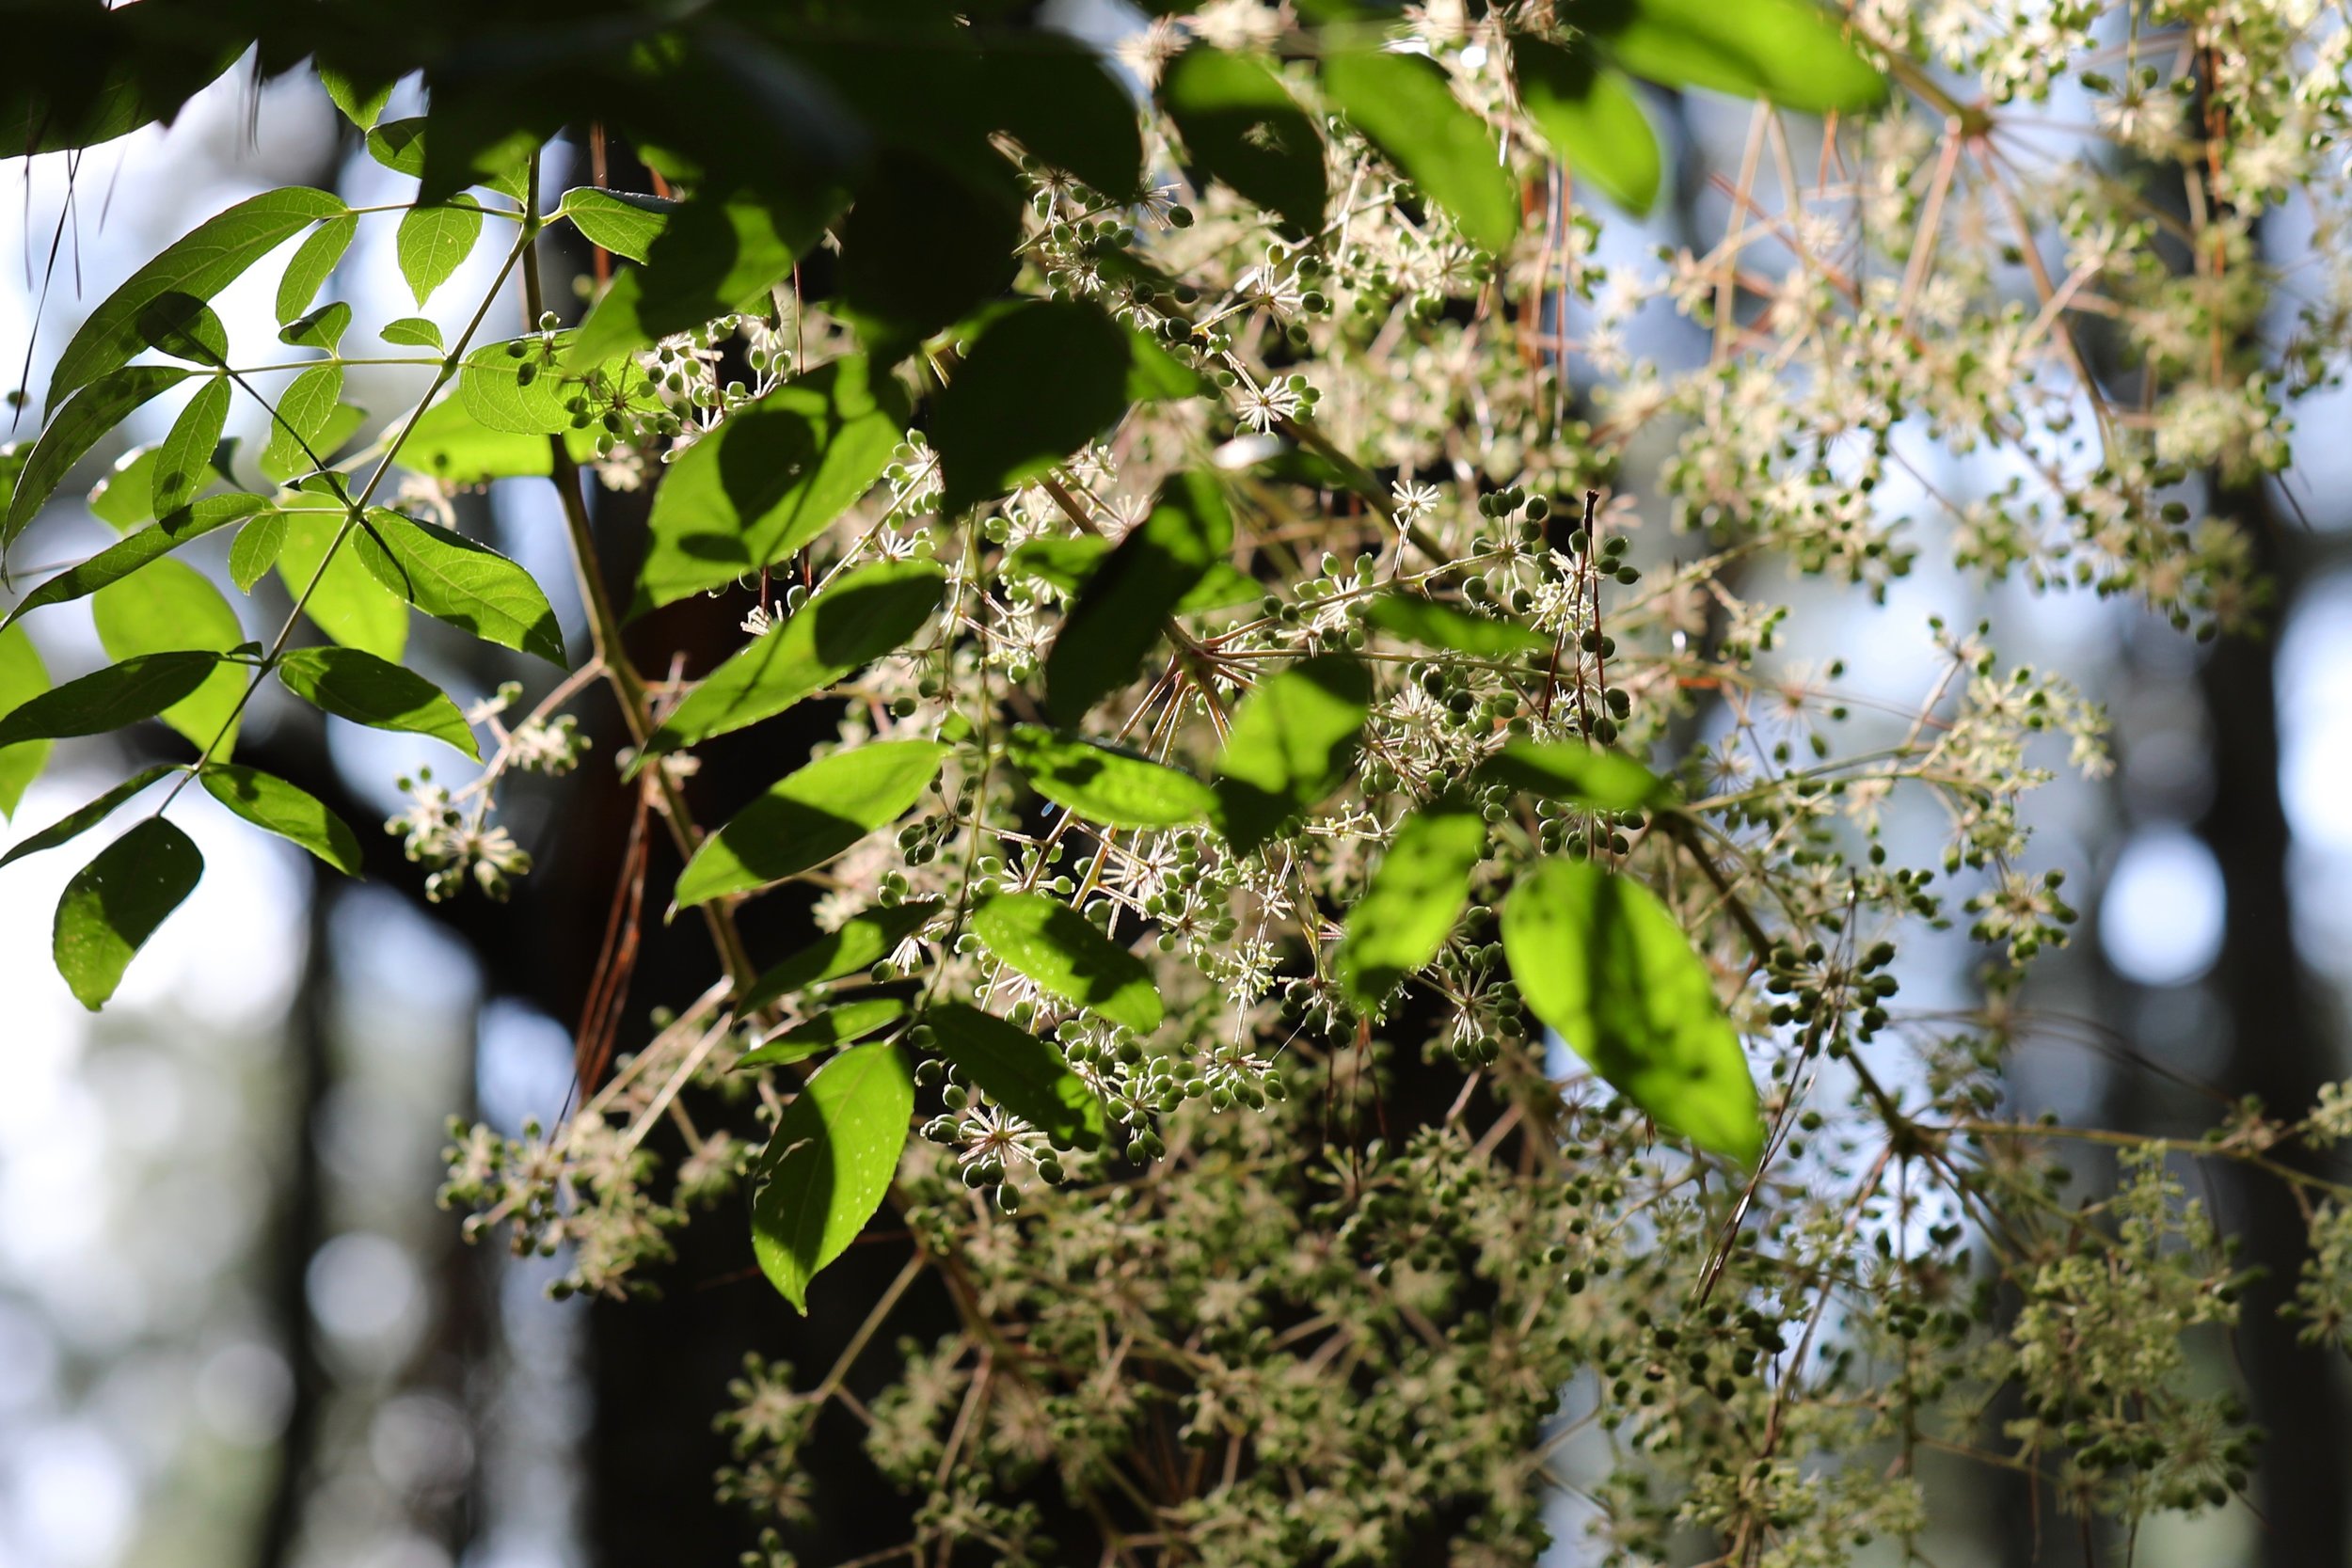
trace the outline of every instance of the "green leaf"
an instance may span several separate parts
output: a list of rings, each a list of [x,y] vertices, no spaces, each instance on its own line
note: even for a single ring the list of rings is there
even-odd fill
[[[478,201],[461,192],[444,202],[414,207],[403,215],[396,231],[395,249],[401,270],[420,308],[458,269],[471,253],[484,229],[484,214]]]
[[[1347,51],[1326,55],[1320,68],[1323,86],[1348,119],[1432,200],[1447,211],[1468,240],[1498,255],[1508,248],[1521,226],[1518,195],[1492,130],[1455,98],[1443,69],[1425,56],[1375,51]]]
[[[678,204],[675,199],[580,186],[564,192],[560,211],[590,243],[605,250],[641,263],[645,261],[652,243],[662,233]]]
[[[474,761],[481,760],[473,733],[454,703],[424,677],[357,648],[300,648],[286,654],[277,669],[287,689],[326,712],[371,727],[419,734],[444,740]]]
[[[33,610],[87,596],[121,579],[190,541],[266,509],[268,503],[259,496],[241,494],[204,499],[173,513],[147,528],[135,530],[114,545],[48,579],[10,610],[3,625],[8,625]]]
[[[1210,396],[1216,390],[1212,383],[1199,372],[1182,362],[1154,341],[1130,325],[1124,326],[1131,355],[1125,393],[1132,402],[1161,402]]]
[[[1057,1148],[1099,1148],[1106,1128],[1102,1099],[1071,1070],[1058,1049],[1044,1039],[1004,1020],[962,1003],[948,1002],[930,1006],[923,1020],[931,1027],[937,1051],[1008,1112],[1037,1127]]]
[[[216,800],[246,820],[292,842],[350,877],[361,875],[361,847],[353,830],[317,799],[281,779],[250,768],[217,763],[207,766],[199,781]]]
[[[1145,830],[1173,828],[1207,820],[1216,800],[1209,786],[1187,773],[1132,752],[1024,724],[1015,727],[1007,742],[1007,759],[1025,775],[1040,795],[1086,820],[1109,826]]]
[[[103,372],[57,408],[40,436],[20,471],[4,524],[0,524],[0,546],[13,541],[56,491],[72,467],[99,441],[114,432],[132,412],[192,373],[180,366],[140,365]]]
[[[273,510],[255,515],[241,528],[231,546],[228,562],[230,578],[241,592],[248,593],[278,560],[286,537],[287,524],[285,514]]]
[[[1325,147],[1314,121],[1295,101],[1271,65],[1258,56],[1229,53],[1196,43],[1168,65],[1160,83],[1160,98],[1180,133],[1191,161],[1254,203],[1281,216],[1285,232],[1301,239],[1321,230],[1327,197]]]
[[[913,1108],[913,1083],[895,1044],[881,1042],[850,1049],[820,1068],[783,1113],[759,1164],[752,1215],[754,1250],[766,1275],[796,1310],[805,1312],[807,1287],[815,1275],[853,1242],[888,1193],[906,1139]]]
[[[553,344],[537,335],[477,347],[465,357],[458,377],[458,395],[466,411],[484,428],[516,434],[545,436],[562,433],[570,427],[569,399],[577,393],[579,383],[568,380],[558,367],[564,337],[559,333]]]
[[[1222,496],[1209,476],[1190,471],[1172,476],[1162,486],[1151,515],[1124,537],[1099,568],[1091,573],[1069,611],[1045,661],[1046,709],[1057,723],[1073,727],[1104,697],[1134,681],[1178,604],[1232,548],[1232,524]]]
[[[184,770],[178,765],[157,763],[118,784],[103,795],[10,847],[0,859],[0,868],[21,858],[61,846],[93,827],[161,778]]]
[[[1019,265],[1023,190],[1009,166],[997,163],[993,177],[978,182],[918,154],[884,150],[838,230],[841,249],[836,297],[869,354],[880,364],[904,358],[922,340],[958,321],[1010,286]]]
[[[1562,1036],[1601,1076],[1657,1121],[1704,1148],[1752,1166],[1761,1150],[1763,1132],[1756,1095],[1738,1037],[1718,1005],[1711,974],[1671,911],[1644,885],[1586,862],[1552,857],[1515,884],[1502,910],[1502,932],[1505,957],[1520,994],[1536,1017]]]
[[[276,560],[277,570],[290,595],[303,600],[305,615],[332,641],[396,663],[405,654],[408,626],[408,606],[381,585],[360,562],[349,541],[328,555],[342,522],[342,512],[310,508],[283,512],[282,534]]]
[[[88,493],[87,504],[92,515],[122,533],[156,519],[152,500],[154,476],[161,450],[160,445],[137,447],[124,453]]]
[[[1839,19],[1807,0],[1745,0],[1734,7],[1708,0],[1613,0],[1579,10],[1574,21],[1604,42],[1619,65],[1637,75],[1672,86],[1697,86],[1742,97],[1764,97],[1786,108],[1807,112],[1867,109],[1885,101],[1887,83],[1845,37]]]
[[[398,173],[421,179],[424,171],[426,120],[421,117],[408,117],[398,120],[384,122],[369,129],[365,138],[365,146],[371,157],[381,166]]]
[[[1232,727],[1216,764],[1219,828],[1237,853],[1248,853],[1340,788],[1348,776],[1373,697],[1372,680],[1362,664],[1343,654],[1308,657],[1263,681],[1236,708]]]
[[[633,610],[639,613],[716,587],[785,559],[814,539],[874,484],[904,435],[908,414],[903,395],[885,372],[864,357],[852,355],[787,382],[691,446],[669,469],[655,495]]]
[[[843,1003],[794,1027],[773,1035],[738,1059],[735,1068],[777,1066],[795,1062],[854,1040],[905,1016],[908,1004],[897,997],[871,997]]]
[[[232,390],[227,376],[208,380],[183,409],[157,452],[151,483],[151,515],[161,519],[189,504],[211,479],[210,458],[225,428]]]
[[[1673,804],[1674,790],[1640,763],[1623,754],[1573,742],[1547,743],[1514,737],[1480,766],[1472,777],[1478,784],[1502,784],[1513,789],[1592,809],[1626,811]]]
[[[225,654],[246,642],[246,635],[231,606],[203,574],[177,560],[160,560],[99,590],[91,598],[92,616],[102,643],[109,657],[119,660],[187,650]],[[225,758],[233,752],[235,724],[249,678],[245,666],[223,662],[192,693],[162,710],[159,717],[200,750],[220,737],[217,754]]]
[[[142,310],[162,295],[174,293],[207,301],[265,254],[312,222],[347,214],[342,200],[324,191],[286,186],[253,197],[205,221],[151,260],[111,294],[83,324],[52,370],[47,406],[53,411],[70,395],[125,365],[147,345],[138,324]]]
[[[350,543],[364,566],[389,591],[422,611],[482,639],[569,668],[557,619],[543,591],[521,566],[491,548],[438,526],[417,521],[386,508],[371,508]]]
[[[347,213],[326,219],[297,246],[283,274],[275,302],[276,317],[282,325],[303,314],[348,249],[356,234],[357,217]]]
[[[973,911],[970,927],[993,956],[1046,990],[1144,1035],[1157,1028],[1164,1018],[1164,1006],[1145,962],[1115,942],[1078,911],[1054,897],[1032,893],[999,893],[987,897]]]
[[[379,329],[378,336],[389,344],[429,348],[437,353],[444,351],[443,338],[438,324],[419,315],[395,319]]]
[[[1401,980],[1430,964],[1453,930],[1470,896],[1471,876],[1486,852],[1486,826],[1478,812],[1458,800],[1434,802],[1404,819],[1362,895],[1348,912],[1334,965],[1349,1002],[1360,1012],[1371,1012]]]
[[[298,372],[280,397],[258,467],[266,477],[281,483],[325,467],[332,450],[322,439],[340,400],[345,367],[335,362],[316,364]]]
[[[934,407],[930,438],[943,465],[943,512],[950,516],[1035,478],[1115,424],[1129,405],[1126,388],[1132,355],[1125,330],[1095,307],[1073,301],[1029,301],[990,316]]]
[[[727,895],[746,893],[823,863],[914,806],[938,773],[949,748],[936,742],[902,740],[866,743],[807,764],[773,785],[699,847],[679,876],[675,895],[679,906],[690,907]]]
[[[1366,608],[1365,619],[1377,627],[1429,646],[1445,648],[1481,659],[1501,659],[1516,654],[1550,649],[1551,641],[1514,621],[1479,615],[1403,591],[1393,590],[1375,597]]]
[[[934,617],[946,592],[946,573],[932,562],[880,562],[844,575],[775,629],[751,642],[707,676],[667,719],[644,748],[648,758],[672,752],[771,717],[901,646]]]
[[[545,477],[552,471],[551,451],[545,434],[526,434],[491,428],[475,418],[461,397],[443,397],[421,415],[398,451],[402,465],[453,485],[478,484],[498,477]]]
[[[1577,175],[1634,214],[1645,214],[1654,203],[1662,174],[1661,150],[1630,80],[1621,71],[1597,64],[1591,56],[1536,39],[1518,35],[1513,41],[1513,57],[1521,103],[1557,156]]]
[[[849,919],[841,927],[767,970],[736,1004],[737,1016],[750,1016],[781,997],[820,983],[865,971],[883,959],[940,911],[943,903],[935,899],[868,908]]]
[[[141,822],[105,848],[68,883],[57,908],[53,932],[53,953],[56,967],[79,1002],[97,1012],[114,992],[133,958],[155,930],[185,898],[202,876],[203,860],[195,844],[174,824],[157,816]]]
[[[154,716],[196,690],[221,662],[218,654],[184,650],[134,657],[68,682],[28,699],[0,719],[0,748],[29,740],[63,738],[114,731]]]
[[[50,689],[49,677],[37,650],[22,627],[0,627],[0,717]],[[24,795],[44,766],[52,747],[46,740],[35,740],[0,749],[0,816],[12,817]]]
[[[145,344],[171,356],[217,370],[226,364],[228,349],[226,327],[208,305],[183,293],[167,292],[142,307],[135,323]]]
[[[787,207],[748,198],[725,200],[707,196],[677,204],[661,232],[648,246],[644,269],[622,272],[582,322],[567,360],[572,367],[598,363],[752,304],[766,311],[768,290],[789,275],[797,258],[811,248],[840,208],[838,192]]]
[[[314,70],[320,83],[339,110],[362,133],[373,130],[397,84],[397,77],[364,88],[345,72],[324,63],[314,63]]]
[[[347,302],[336,301],[304,314],[283,327],[279,334],[280,341],[292,346],[318,348],[330,355],[336,352],[353,318],[353,309]]]

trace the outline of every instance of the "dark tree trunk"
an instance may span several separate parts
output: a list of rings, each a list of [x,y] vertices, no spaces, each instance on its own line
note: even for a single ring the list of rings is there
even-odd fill
[[[2214,982],[2231,1022],[2223,1086],[2233,1095],[2257,1095],[2274,1116],[2291,1119],[2308,1112],[2321,1085],[2336,1075],[2335,1056],[2296,954],[2288,878],[2289,830],[2279,787],[2280,738],[2274,636],[2230,638],[2217,644],[2202,674],[2213,736],[2214,799],[2199,828],[2219,863],[2226,895],[2225,938]],[[2275,1309],[2290,1296],[2310,1249],[2294,1196],[2273,1176],[2232,1166],[2223,1173],[2224,1231],[2243,1236],[2245,1263],[2267,1270],[2267,1278],[2245,1292],[2237,1347],[2257,1419],[2268,1434],[2252,1499],[2265,1519],[2260,1561],[2275,1568],[2352,1560],[2342,1466],[2352,1434],[2331,1350],[2298,1346],[2294,1324],[2278,1322]],[[2263,569],[2279,587],[2279,608],[2272,626],[2283,625],[2298,581],[2298,555],[2262,490],[2224,491],[2217,510],[2247,522]]]

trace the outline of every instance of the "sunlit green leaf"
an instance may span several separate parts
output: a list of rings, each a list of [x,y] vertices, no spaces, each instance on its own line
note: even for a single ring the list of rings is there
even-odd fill
[[[753,1014],[777,999],[814,985],[866,971],[885,958],[942,909],[941,901],[933,899],[870,908],[849,919],[837,928],[769,969],[735,1005],[739,1016]]]
[[[373,130],[397,84],[397,77],[364,86],[344,71],[324,62],[314,62],[314,71],[322,86],[341,112],[362,133]]]
[[[104,651],[118,660],[185,649],[226,654],[246,640],[233,608],[203,574],[177,560],[159,560],[100,589],[91,598],[93,619]],[[250,674],[243,665],[225,663],[215,669],[195,691],[164,709],[159,717],[200,749],[221,736],[215,752],[223,758],[233,752],[235,721]]]
[[[1370,1011],[1404,978],[1422,970],[1435,958],[1469,900],[1471,876],[1486,851],[1486,825],[1477,811],[1457,800],[1433,803],[1414,812],[1402,822],[1360,898],[1348,911],[1334,964],[1349,1000],[1360,1011]]]
[[[326,712],[371,727],[415,733],[443,740],[478,762],[480,755],[473,733],[454,703],[429,681],[407,669],[352,647],[293,649],[277,666],[280,679],[291,691]]]
[[[225,325],[206,302],[183,293],[167,292],[142,306],[135,324],[145,344],[170,356],[209,368],[220,368],[227,363],[228,342]]]
[[[1365,619],[1375,626],[1429,646],[1448,649],[1478,658],[1498,659],[1516,654],[1550,648],[1551,641],[1515,621],[1477,614],[1410,593],[1392,591],[1373,598],[1365,609]]]
[[[160,816],[142,821],[104,849],[68,883],[56,911],[53,933],[53,952],[56,967],[79,1002],[96,1012],[114,992],[133,958],[166,918],[177,909],[200,879],[204,864],[199,849],[182,830]]]
[[[328,552],[341,529],[343,515],[338,510],[306,509],[285,511],[276,566],[288,594],[302,601],[306,616],[334,641],[397,663],[405,652],[409,608],[376,580],[360,561],[349,539],[329,557]]]
[[[1077,301],[1032,301],[1002,310],[988,318],[934,408],[930,437],[942,464],[945,513],[951,515],[1046,471],[1114,424],[1129,405],[1126,390],[1132,355],[1125,332],[1099,309]]]
[[[4,525],[0,525],[0,544],[13,541],[54,493],[76,462],[101,440],[112,434],[132,412],[192,373],[181,366],[139,365],[102,372],[57,408],[30,451],[19,475]]]
[[[423,612],[482,639],[568,667],[568,661],[555,615],[543,591],[521,566],[491,548],[434,524],[416,521],[385,508],[370,508],[365,523],[346,545],[383,586]]]
[[[811,1278],[851,1243],[886,1196],[903,1148],[913,1110],[913,1083],[896,1045],[880,1042],[847,1050],[818,1069],[783,1113],[754,1175],[758,1183],[752,1203],[754,1250],[767,1277],[797,1310],[804,1311]]]
[[[445,348],[441,329],[436,322],[422,316],[409,316],[396,319],[383,325],[377,333],[387,344],[429,348],[438,354]]]
[[[1257,55],[1229,53],[1196,43],[1168,64],[1161,80],[1160,98],[1179,130],[1190,160],[1248,199],[1280,215],[1290,235],[1302,238],[1321,229],[1327,198],[1325,145],[1313,120],[1295,101],[1270,64]]]
[[[946,593],[946,573],[932,562],[881,562],[845,574],[787,620],[731,657],[696,686],[644,748],[648,757],[665,754],[773,716],[901,646],[935,616]]]
[[[237,816],[300,847],[347,875],[358,877],[361,868],[361,849],[355,832],[317,799],[281,779],[251,768],[216,763],[206,766],[199,780],[208,793]]]
[[[1073,726],[1104,696],[1135,680],[1168,618],[1186,595],[1232,548],[1232,517],[1213,480],[1190,470],[1165,482],[1152,512],[1089,577],[1067,615],[1045,661],[1046,707],[1057,723]]]
[[[280,324],[290,323],[304,313],[350,246],[357,230],[357,216],[346,214],[328,218],[315,229],[294,251],[283,274],[276,299],[276,316]]]
[[[125,364],[148,345],[139,325],[140,314],[160,296],[174,293],[207,301],[271,250],[313,222],[346,214],[344,202],[326,192],[302,187],[282,187],[255,196],[205,221],[149,261],[86,319],[53,368],[46,399],[54,411],[66,398]]]
[[[179,765],[158,763],[134,774],[92,800],[10,847],[0,859],[0,866],[67,843],[100,823],[119,807],[162,778],[183,771]]]
[[[1502,784],[1513,789],[1594,809],[1622,811],[1669,804],[1675,800],[1674,790],[1645,767],[1624,754],[1573,742],[1545,743],[1516,737],[1480,766],[1474,777],[1480,784]]]
[[[641,263],[646,261],[651,244],[660,235],[679,203],[663,198],[580,186],[564,192],[560,211],[593,245]]]
[[[479,203],[462,192],[443,202],[411,208],[401,219],[396,233],[395,249],[401,270],[420,308],[466,261],[479,239],[485,220]]]
[[[352,305],[343,301],[334,301],[306,313],[285,325],[279,333],[279,341],[291,346],[318,348],[328,354],[336,353],[354,315]]]
[[[1756,1091],[1738,1037],[1718,1003],[1712,977],[1672,912],[1643,884],[1586,862],[1554,857],[1518,880],[1504,904],[1502,920],[1504,953],[1520,994],[1536,1018],[1559,1033],[1602,1077],[1664,1127],[1711,1151],[1751,1165],[1762,1149],[1763,1132]]]
[[[132,448],[118,458],[110,470],[88,491],[87,506],[91,515],[120,532],[128,532],[157,517],[152,502],[155,472],[162,450],[160,444]]]
[[[1007,759],[1026,777],[1039,794],[1085,819],[1108,826],[1137,829],[1166,829],[1207,821],[1216,799],[1208,785],[1185,772],[1131,752],[1024,724],[1015,727],[1007,742]]]
[[[153,516],[166,517],[190,503],[211,479],[210,458],[225,428],[232,388],[224,375],[205,382],[183,409],[157,452],[150,491]]]
[[[286,537],[287,524],[284,513],[273,510],[256,515],[240,529],[230,547],[228,565],[230,577],[241,592],[248,593],[278,560]]]
[[[326,466],[333,449],[323,438],[340,400],[345,369],[338,362],[323,362],[299,372],[280,396],[259,463],[262,474],[281,483]]]
[[[973,911],[970,927],[993,956],[1046,990],[1139,1033],[1149,1033],[1161,1023],[1165,1009],[1147,964],[1115,942],[1076,910],[1056,898],[1041,894],[999,893],[985,898]]]
[[[0,627],[0,717],[50,689],[49,677],[38,652],[22,626]],[[27,788],[39,775],[52,749],[47,740],[34,740],[0,749],[0,816],[12,817]]]
[[[485,344],[467,354],[458,376],[458,395],[467,413],[486,429],[515,434],[547,436],[569,429],[571,415],[566,404],[579,391],[578,382],[568,381],[558,366],[564,339],[560,333],[553,343],[537,336]]]
[[[704,197],[677,204],[661,231],[649,245],[644,268],[623,271],[583,321],[567,355],[571,366],[596,364],[749,305],[766,309],[768,290],[790,274],[796,258],[808,250],[839,210],[838,193],[787,207],[753,199]]]
[[[843,1003],[794,1027],[773,1035],[738,1059],[736,1068],[787,1065],[854,1040],[905,1016],[908,1004],[897,997],[870,997]]]
[[[814,539],[874,483],[904,435],[908,410],[896,383],[863,357],[852,355],[785,383],[751,408],[736,413],[671,465],[656,494],[634,609],[640,612],[725,583],[784,559]]]
[[[823,863],[914,806],[938,773],[949,748],[937,742],[899,740],[870,742],[813,761],[777,783],[701,845],[679,876],[675,898],[683,907],[732,894],[745,893]]]
[[[219,655],[211,652],[186,651],[161,653],[127,659],[33,696],[0,718],[0,748],[28,740],[61,738],[109,732],[155,716],[199,689],[220,663]]]
[[[1841,19],[1808,0],[1743,0],[1737,6],[1708,0],[1611,0],[1579,10],[1574,21],[1602,41],[1620,65],[1634,74],[1670,85],[1702,87],[1742,97],[1764,97],[1784,107],[1809,112],[1867,109],[1885,101],[1887,83],[1845,37]]]
[[[551,451],[546,434],[505,431],[485,425],[472,415],[461,397],[444,397],[424,411],[398,451],[401,464],[452,485],[478,484],[500,477],[544,477],[552,471]]]
[[[1423,55],[1369,50],[1348,50],[1327,55],[1320,65],[1323,85],[1340,109],[1392,162],[1454,219],[1468,240],[1493,253],[1504,252],[1519,230],[1520,214],[1518,192],[1492,129],[1455,98],[1443,69]]]
[[[1057,1148],[1100,1147],[1106,1127],[1101,1098],[1071,1070],[1058,1049],[1039,1037],[992,1014],[961,1003],[950,1002],[932,1005],[923,1019],[932,1029],[936,1051],[1002,1107],[1040,1130]]]
[[[1249,852],[1340,788],[1349,774],[1373,696],[1372,679],[1361,662],[1342,654],[1309,657],[1263,680],[1235,709],[1232,729],[1216,763],[1218,827],[1238,854]]]
[[[266,510],[269,504],[262,497],[242,494],[203,499],[144,528],[135,530],[107,548],[48,578],[9,610],[5,625],[34,610],[87,596],[199,537]]]
[[[1514,37],[1513,55],[1521,102],[1548,142],[1574,177],[1589,183],[1635,214],[1646,214],[1656,198],[1661,173],[1661,153],[1633,86],[1623,72],[1598,63],[1589,53],[1574,52],[1534,38]]]

